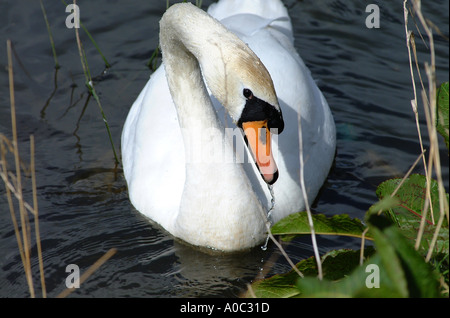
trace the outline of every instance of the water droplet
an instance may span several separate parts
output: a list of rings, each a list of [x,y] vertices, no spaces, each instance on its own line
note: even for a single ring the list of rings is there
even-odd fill
[[[265,251],[267,250],[267,247],[269,239],[269,235],[268,234],[264,245],[262,246],[261,247],[262,250]]]
[[[268,185],[268,188],[271,195],[271,206],[267,212],[267,222],[269,225],[270,227],[272,224],[272,220],[271,215],[273,210],[275,206],[275,198],[273,189],[273,185]],[[268,250],[267,249],[267,245],[270,237],[268,233],[265,244],[260,248],[264,251]]]
[[[271,196],[271,206],[267,213],[269,223],[270,222],[272,222],[271,217],[272,212],[275,206],[275,197],[273,189],[273,185],[268,185],[268,188],[270,192]]]

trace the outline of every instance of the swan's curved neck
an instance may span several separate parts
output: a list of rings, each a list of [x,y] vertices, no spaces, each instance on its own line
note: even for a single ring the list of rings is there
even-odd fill
[[[217,163],[221,161],[219,157],[225,152],[230,153],[230,145],[226,142],[224,127],[218,118],[207,90],[204,78],[211,85],[216,87],[211,90],[219,94],[226,90],[226,64],[224,53],[230,52],[225,46],[234,41],[234,35],[227,30],[219,23],[203,11],[190,4],[177,4],[166,12],[160,22],[160,40],[163,56],[163,60],[170,91],[176,108],[185,146],[186,161],[188,164],[192,163],[192,156],[206,151],[211,154],[211,158],[216,158],[215,162],[195,161],[199,164],[195,173],[208,173],[208,168],[217,170]],[[194,170],[195,165],[190,165],[187,173]],[[218,97],[219,101],[227,98],[225,93],[225,97]],[[205,176],[204,180],[212,179]]]
[[[210,32],[224,32],[224,28],[204,12],[196,9],[192,4],[175,5],[177,10],[167,10],[160,23],[160,40],[167,79],[172,98],[177,110],[178,118],[185,144],[186,160],[189,164],[192,155],[206,149],[212,153],[222,152],[222,146],[218,140],[223,139],[223,127],[217,116],[205,84],[200,61],[204,59],[219,63],[220,59],[216,59],[212,56],[204,57],[205,53],[213,54],[217,51],[218,43],[214,44],[207,37],[206,29]],[[218,138],[203,138],[199,140],[203,133],[212,131],[220,132]],[[221,76],[220,72],[214,76]]]
[[[214,52],[210,48],[212,44],[205,36],[205,29],[209,30],[222,27],[210,22],[212,19],[201,12],[191,11],[187,14],[181,10],[173,10],[167,12],[163,17],[160,23],[160,41],[163,54],[163,60],[172,97],[177,109],[181,127],[185,128],[198,123],[189,123],[188,119],[200,121],[203,123],[214,123],[216,120],[211,101],[207,92],[199,62],[203,57],[204,52]]]
[[[160,21],[160,40],[166,74],[171,94],[176,108],[185,146],[186,157],[193,152],[206,150],[211,153],[221,153],[226,148],[233,147],[226,140],[223,126],[217,116],[206,88],[204,78],[215,96],[225,107],[227,96],[227,81],[226,76],[227,56],[223,54],[237,38],[203,11],[196,9],[193,5],[179,4],[176,10],[168,10]],[[240,233],[234,239],[241,240],[256,240],[259,232],[264,225],[260,219],[260,214],[258,210],[262,208],[241,165],[234,162],[223,163],[213,162],[190,162],[186,159],[186,179],[176,223],[183,235],[202,238],[198,231],[203,231],[195,226],[197,219],[202,219],[212,233],[217,233],[216,243],[220,241],[229,241],[230,228]],[[197,137],[198,131],[205,130],[209,132],[213,129],[219,134],[201,139],[201,146],[197,148],[190,142]],[[258,230],[252,233],[238,228],[250,222],[257,225]],[[204,203],[204,199],[214,203],[214,210]],[[222,182],[227,185],[227,190],[221,187]],[[231,208],[229,202],[235,202]],[[199,246],[204,243],[196,242]],[[239,41],[236,45],[243,45]]]

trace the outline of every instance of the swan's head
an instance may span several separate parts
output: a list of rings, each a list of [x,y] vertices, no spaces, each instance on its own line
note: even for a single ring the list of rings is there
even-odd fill
[[[271,144],[271,133],[280,133],[284,127],[284,123],[280,109],[260,98],[254,95],[253,91],[245,87],[242,93],[246,99],[245,105],[238,121],[237,124],[244,132],[246,142],[252,154],[256,164],[262,177],[266,183],[271,184],[275,183],[278,178],[278,169],[273,156],[273,150]]]
[[[257,56],[248,46],[235,36],[227,34],[227,45],[218,45],[210,50],[207,63],[202,63],[202,58],[199,59],[205,79],[214,96],[222,103],[238,126],[244,131],[246,141],[265,183],[272,184],[278,179],[278,170],[272,154],[271,142],[271,133],[281,133],[284,128],[284,123],[281,111],[270,74]],[[210,58],[216,54],[216,58]]]

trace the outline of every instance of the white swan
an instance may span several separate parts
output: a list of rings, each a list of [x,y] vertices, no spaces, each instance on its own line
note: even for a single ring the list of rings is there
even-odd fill
[[[155,71],[130,110],[122,132],[122,160],[131,202],[137,210],[158,223],[173,235],[191,244],[227,251],[247,249],[261,243],[266,236],[265,220],[262,213],[267,213],[272,199],[266,183],[274,183],[275,207],[271,215],[273,222],[305,208],[299,181],[299,131],[298,116],[300,112],[303,138],[305,181],[310,202],[315,198],[329,171],[335,153],[335,125],[327,103],[293,46],[292,27],[286,10],[280,0],[221,0],[209,7],[208,12],[222,23],[191,4],[176,4],[169,8],[160,21],[160,39],[164,66]],[[272,145],[276,166],[271,156],[266,157],[264,151],[255,157],[259,164],[259,171],[253,160],[230,160],[223,155],[234,151],[226,132],[236,132],[234,123],[243,128],[255,123],[261,126],[284,129],[280,135],[272,135]],[[247,135],[250,149],[267,150],[269,134],[261,134],[253,138],[249,129]],[[235,151],[240,149],[243,137],[235,134]],[[215,96],[211,99],[209,91]]]

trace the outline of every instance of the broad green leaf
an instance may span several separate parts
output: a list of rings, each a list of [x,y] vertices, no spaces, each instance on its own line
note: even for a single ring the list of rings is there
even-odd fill
[[[398,206],[399,202],[397,198],[389,196],[385,196],[376,203],[369,208],[369,214],[373,213],[377,213],[380,211],[386,211]]]
[[[253,292],[257,298],[286,298],[299,297],[300,291],[296,288],[295,283],[299,276],[297,272],[292,269],[288,273],[275,275],[266,279],[254,282],[251,286]],[[314,275],[317,271],[315,267],[315,262],[313,257],[312,257],[295,264],[299,271],[305,275]],[[251,296],[248,292],[244,297],[249,297]]]
[[[303,279],[298,279],[297,286],[301,292],[300,297],[333,298],[366,298],[370,297],[375,298],[385,298],[392,297],[399,298],[401,296],[396,290],[381,264],[380,256],[375,254],[361,266],[357,266],[353,272],[340,281],[335,282],[328,280],[319,281],[317,278],[307,277]],[[379,279],[380,285],[376,287],[367,285],[367,280],[371,281],[371,267],[368,267],[376,265],[379,270]]]
[[[255,295],[262,298],[276,298],[299,297],[301,293],[296,285],[299,276],[293,269],[285,274],[274,275],[273,277],[253,283],[251,287]],[[324,278],[328,280],[337,280],[342,279],[351,273],[359,264],[360,251],[346,250],[333,250],[326,254],[322,258],[322,265]],[[313,277],[317,277],[317,264],[313,256],[296,264],[297,268],[306,276]],[[374,254],[374,249],[368,246],[365,250],[364,256],[367,258]],[[246,296],[250,296],[248,293]]]
[[[399,229],[385,217],[374,214],[369,214],[368,223],[372,229],[377,252],[367,260],[361,266],[357,266],[353,272],[342,279],[334,282],[326,279],[320,281],[316,278],[308,277],[296,280],[300,292],[299,296],[304,297],[426,297],[440,297],[438,279],[433,269],[413,247],[409,241],[401,234]],[[373,266],[377,269],[379,276],[379,286],[370,285]]]
[[[315,233],[323,235],[338,235],[358,237],[362,237],[362,233],[366,228],[359,219],[351,219],[347,214],[336,215],[329,217],[320,214],[312,215]],[[310,234],[311,232],[306,212],[299,212],[290,215],[273,225],[271,230],[273,235],[293,235]],[[365,235],[366,239],[371,239],[370,232]]]
[[[301,278],[293,271],[253,283],[252,288],[257,297],[440,297],[439,284],[437,273],[430,264],[425,262],[423,256],[413,248],[412,240],[415,239],[422,215],[426,190],[426,180],[424,176],[413,175],[406,180],[393,198],[390,197],[402,179],[387,180],[377,188],[377,194],[380,200],[369,209],[365,220],[371,230],[367,236],[374,240],[377,252],[369,257],[363,265],[359,266],[359,252],[344,250],[332,251],[322,257],[324,278],[321,282],[316,278],[317,274],[316,262],[313,257],[296,264],[300,271],[304,273],[305,278]],[[360,237],[366,228],[358,219],[352,219],[347,215],[336,215],[332,217],[321,215],[313,215],[314,228],[317,234],[336,235],[344,235]],[[306,212],[300,212],[285,218],[273,226],[272,233],[284,237],[311,233]],[[448,224],[446,220],[439,233],[437,247],[438,254],[435,259],[444,268],[440,272],[448,271]],[[432,179],[431,184],[431,203],[434,213],[434,222],[437,222],[440,213],[439,206],[438,184]],[[366,270],[368,265],[375,265],[379,270],[380,284],[379,288],[369,288],[366,280],[369,274]],[[432,217],[426,219],[425,233],[420,252],[426,251],[435,229]],[[393,222],[383,216],[377,214],[382,210]]]
[[[438,88],[436,96],[437,96],[437,100],[436,123],[436,128],[439,133],[443,136],[448,150],[449,146],[449,82],[445,82]]]
[[[296,279],[299,277],[297,273],[295,273],[295,277],[292,276],[292,272],[287,273],[289,274],[277,275],[273,277],[253,283],[251,286],[252,291],[257,298],[290,298],[299,297],[300,291],[296,288],[295,283]],[[248,292],[243,296],[247,298],[253,296]]]
[[[360,250],[355,251],[348,249],[331,250],[322,257],[322,266],[323,274],[324,278],[329,280],[336,281],[342,279],[347,276],[351,274],[353,270],[359,266],[360,262]],[[373,256],[376,250],[370,246],[364,249],[364,259],[367,259]],[[314,263],[314,267],[316,270],[316,276],[317,274],[316,263]]]
[[[401,230],[406,237],[412,240],[416,239],[422,216],[422,211],[425,203],[426,193],[426,176],[415,174],[409,177],[398,191],[395,196],[397,203],[389,208],[383,210]],[[427,251],[435,231],[435,225],[440,217],[439,204],[439,193],[438,184],[435,180],[431,180],[430,191],[433,213],[433,218],[429,208],[426,220],[424,234],[421,243],[421,248],[423,252]],[[392,179],[384,182],[379,185],[376,192],[378,197],[383,200],[390,197],[400,183],[402,179]],[[449,248],[448,231],[448,224],[446,220],[440,230],[435,249],[435,252],[439,252],[448,253]]]
[[[374,237],[377,250],[382,260],[384,267],[387,271],[389,277],[395,283],[396,287],[403,295],[405,291],[403,282],[399,283],[399,278],[392,278],[397,275],[397,277],[401,275],[401,279],[405,281],[408,294],[409,297],[440,297],[439,290],[439,285],[438,278],[434,270],[414,248],[410,241],[402,235],[401,231],[384,217],[375,215],[371,215],[368,220],[369,225],[374,229]],[[396,267],[386,267],[387,263],[393,261],[391,252],[386,253],[386,241],[394,249],[396,256],[400,261],[401,270]]]
[[[378,223],[371,221],[372,229],[378,253],[380,257],[381,263],[386,272],[387,275],[392,282],[396,292],[402,297],[408,297],[408,287],[404,271],[402,269],[402,264],[400,259],[397,254],[394,246],[384,234],[383,229],[392,225],[386,218],[382,218],[372,214],[369,218],[369,220],[374,220]]]

